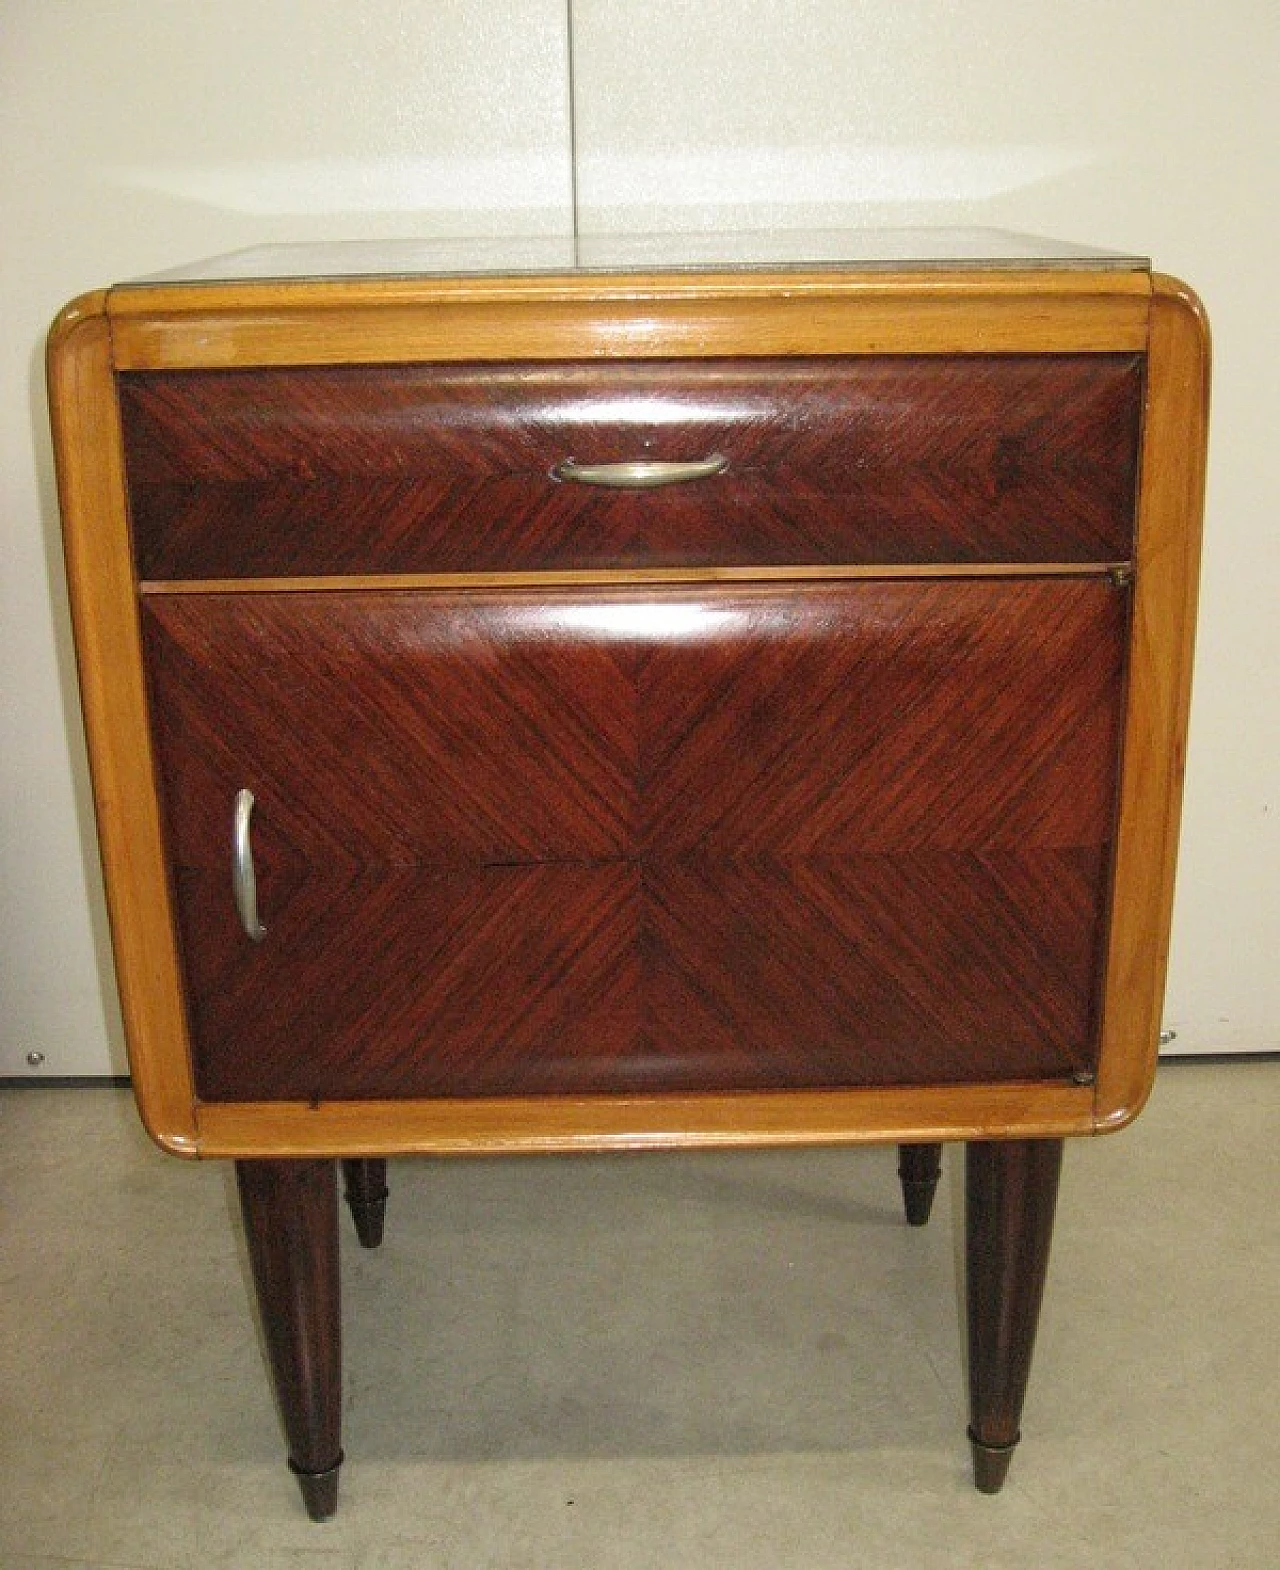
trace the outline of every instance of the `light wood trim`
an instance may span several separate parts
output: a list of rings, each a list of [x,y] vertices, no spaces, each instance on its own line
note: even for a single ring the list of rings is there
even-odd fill
[[[936,1086],[829,1091],[580,1099],[554,1097],[396,1102],[201,1104],[198,1110],[200,1156],[416,1155],[526,1154],[1002,1138],[1058,1137],[1091,1133],[1093,1125],[1092,1089],[1058,1084],[999,1084],[988,1086]]]
[[[143,580],[139,586],[142,595],[254,593],[310,593],[314,592],[525,589],[641,586],[645,585],[811,581],[1061,577],[1094,577],[1129,569],[1128,561],[1089,563],[1001,563],[682,568],[663,568],[498,572],[470,572],[164,580]]]
[[[68,579],[99,836],[118,981],[134,1086],[144,1123],[157,1143],[178,1154],[194,1155],[196,1132],[186,1030],[152,765],[124,489],[122,443],[112,375],[110,332],[103,294],[75,300],[54,323],[48,343],[48,379]]]
[[[76,301],[56,323],[50,341],[50,388],[86,719],[121,993],[139,1104],[151,1135],[175,1153],[229,1156],[562,1150],[1056,1136],[1117,1128],[1137,1114],[1151,1084],[1163,981],[1187,696],[1201,492],[1207,340],[1198,303],[1180,284],[1139,273],[976,273],[971,274],[508,280],[127,289]],[[852,578],[1091,575],[1126,563],[748,569],[651,569],[617,573],[424,574],[138,583],[133,581],[113,369],[449,359],[821,353],[1139,351],[1150,352],[1126,752],[1097,1088],[1036,1084],[634,1099],[197,1105],[194,1092],[147,723],[136,593],[186,593]]]
[[[1040,271],[1004,272],[670,275],[528,279],[381,280],[140,287],[113,290],[109,297],[117,364],[122,369],[183,369],[300,364],[671,356],[1124,351],[1144,348],[1151,277],[1142,271]]]
[[[1204,488],[1210,352],[1208,326],[1202,306],[1193,293],[1177,280],[1156,276],[1153,295],[1137,538],[1137,562],[1113,912],[1108,948],[1097,1093],[1098,1131],[1122,1128],[1142,1110],[1154,1078],[1166,970],[1186,741]]]
[[[730,269],[722,271],[591,271],[539,274],[360,276],[306,279],[256,279],[122,285],[110,290],[110,310],[116,318],[237,311],[248,301],[261,310],[286,310],[301,302],[325,309],[353,304],[412,306],[463,301],[489,306],[500,303],[526,303],[541,307],[558,301],[609,300],[629,306],[658,299],[768,301],[783,297],[874,296],[892,300],[926,291],[943,295],[985,295],[1010,297],[1022,308],[1028,300],[1127,295],[1146,301],[1151,292],[1151,273],[1137,267],[985,267],[977,263],[971,267],[867,269],[846,268]]]

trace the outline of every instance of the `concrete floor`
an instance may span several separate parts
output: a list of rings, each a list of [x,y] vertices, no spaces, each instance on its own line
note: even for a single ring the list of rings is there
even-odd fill
[[[1054,1255],[1021,1445],[1005,1493],[984,1499],[969,1485],[954,1247],[959,1162],[953,1159],[929,1229],[903,1225],[889,1150],[392,1164],[387,1243],[377,1254],[357,1250],[344,1216],[347,1458],[337,1520],[312,1526],[288,1472],[250,1311],[227,1168],[185,1166],[150,1148],[119,1090],[18,1090],[0,1096],[0,1558],[5,1570],[222,1570],[544,1570],[548,1567],[847,1570],[1275,1567],[1280,1552],[1280,1063],[1167,1066],[1150,1109],[1129,1133],[1068,1149]]]

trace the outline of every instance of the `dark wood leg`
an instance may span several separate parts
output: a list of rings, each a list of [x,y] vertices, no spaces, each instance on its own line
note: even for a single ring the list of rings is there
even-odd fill
[[[941,1171],[941,1144],[937,1143],[899,1144],[899,1161],[898,1174],[901,1181],[907,1222],[913,1226],[924,1226],[928,1221]]]
[[[966,1169],[967,1299],[971,1441],[976,1487],[984,1493],[996,1494],[1004,1483],[1013,1450],[1020,1438],[1019,1426],[1048,1263],[1063,1147],[1062,1140],[1026,1140],[968,1144]]]
[[[358,1158],[342,1160],[344,1178],[345,1198],[350,1208],[359,1241],[364,1248],[376,1248],[382,1243],[388,1190],[386,1180],[386,1160],[372,1158]]]
[[[243,1160],[236,1162],[239,1193],[264,1334],[288,1445],[289,1466],[298,1478],[308,1515],[317,1522],[331,1517],[336,1509],[338,1472],[343,1458],[340,1445],[341,1395],[340,1299],[338,1261],[336,1167],[332,1160]]]

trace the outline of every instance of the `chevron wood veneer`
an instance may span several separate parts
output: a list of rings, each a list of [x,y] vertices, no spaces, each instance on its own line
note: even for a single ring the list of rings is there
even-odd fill
[[[775,235],[763,268],[282,279],[275,247],[240,282],[155,282],[105,291],[69,305],[51,335],[49,381],[82,692],[133,1084],[149,1131],[169,1150],[232,1157],[291,1465],[314,1519],[334,1512],[342,1453],[336,1165],[341,1161],[362,1244],[382,1237],[388,1156],[896,1141],[910,1222],[926,1221],[945,1139],[965,1140],[970,1429],[977,1487],[998,1490],[1017,1442],[1066,1136],[1120,1128],[1138,1114],[1153,1079],[1169,923],[1195,602],[1208,366],[1205,319],[1189,290],[1130,261],[997,238],[993,254],[1023,265],[979,267],[957,258],[894,268],[775,263]],[[566,461],[627,466],[600,478],[657,489],[601,488],[563,475]]]
[[[1105,881],[1113,835],[1127,590],[1091,579],[874,583],[673,590],[149,596],[145,628],[201,1094],[234,1099],[746,1089],[1067,1077],[1093,1065]],[[263,944],[247,941],[226,888],[226,839],[231,803],[240,786],[253,789]]]
[[[145,578],[781,564],[1124,560],[1130,556],[1143,362],[1134,355],[873,358],[530,366],[343,367],[127,374],[120,387],[139,568]],[[567,456],[594,462],[704,454],[725,454],[730,469],[712,482],[641,495],[556,483],[549,471]]]

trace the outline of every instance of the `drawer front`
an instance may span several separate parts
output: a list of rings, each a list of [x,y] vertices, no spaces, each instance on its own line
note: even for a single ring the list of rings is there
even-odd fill
[[[853,583],[713,590],[150,595],[144,603],[145,644],[200,1095],[211,1101],[747,1089],[1062,1078],[1091,1066],[1114,809],[1127,590],[1084,579]],[[241,930],[228,883],[232,800],[243,786],[256,793],[253,839],[264,940],[253,944]]]
[[[140,576],[150,580],[341,574],[849,564],[1120,561],[1130,557],[1144,362],[1134,355],[1039,355],[554,364],[303,368],[125,374],[120,381],[131,513]],[[714,455],[728,460],[716,476],[642,492],[601,489],[552,477],[559,463],[680,462]]]

